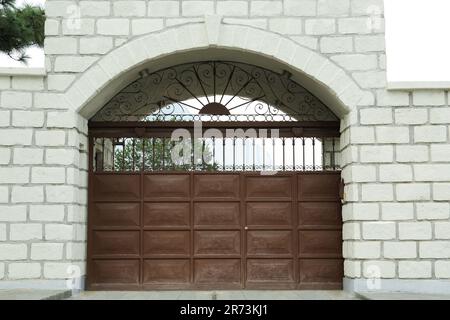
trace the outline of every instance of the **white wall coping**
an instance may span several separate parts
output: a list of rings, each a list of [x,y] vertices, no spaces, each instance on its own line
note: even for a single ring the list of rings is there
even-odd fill
[[[4,67],[0,67],[0,76],[29,76],[33,77],[46,76],[46,69],[44,68],[30,68],[22,67],[24,68],[19,67],[13,68]]]
[[[450,89],[450,81],[401,81],[395,82],[388,82],[387,87],[388,90],[418,90],[422,89],[427,90],[431,90],[436,89],[434,90]]]

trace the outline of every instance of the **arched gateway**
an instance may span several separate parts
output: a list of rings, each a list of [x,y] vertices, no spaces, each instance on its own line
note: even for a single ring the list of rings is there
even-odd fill
[[[90,119],[90,175],[87,285],[89,289],[105,289],[206,288],[210,289],[263,288],[336,289],[342,287],[343,274],[339,156],[339,119],[319,99],[293,80],[288,72],[280,73],[254,65],[229,61],[205,61],[178,65],[153,72],[142,70],[139,79],[126,86]]]

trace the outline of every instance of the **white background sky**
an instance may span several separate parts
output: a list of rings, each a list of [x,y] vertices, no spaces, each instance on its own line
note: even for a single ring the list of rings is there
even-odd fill
[[[388,76],[388,81],[450,81],[450,0],[385,0]],[[32,58],[29,62],[28,67],[42,67],[44,63],[44,56],[41,50],[32,47],[28,53]],[[12,60],[7,57],[0,55],[0,67],[23,67],[23,65]],[[45,0],[18,0],[17,4],[25,3],[43,4]]]

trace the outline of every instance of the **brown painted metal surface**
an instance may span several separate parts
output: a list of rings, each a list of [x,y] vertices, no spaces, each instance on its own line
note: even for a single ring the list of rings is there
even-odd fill
[[[304,172],[282,173],[271,176],[245,172],[231,173],[196,173],[192,172],[172,173],[112,173],[90,172],[88,259],[87,285],[89,290],[112,289],[119,290],[178,289],[341,289],[343,276],[341,204],[339,194],[340,172]]]

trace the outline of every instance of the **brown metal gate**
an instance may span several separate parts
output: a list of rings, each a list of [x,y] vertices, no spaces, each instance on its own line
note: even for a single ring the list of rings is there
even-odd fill
[[[91,156],[90,162],[87,287],[91,290],[207,289],[341,289],[343,276],[341,200],[339,195],[340,171],[282,172],[271,175],[263,175],[257,172],[145,172],[108,172],[91,170],[95,159]],[[93,132],[101,136],[107,134],[101,129],[91,131],[91,144]]]
[[[322,172],[318,173],[286,173],[269,176],[248,173],[210,174],[206,173],[172,174],[94,174],[93,187],[89,224],[89,258],[88,289],[155,289],[160,288],[181,289],[205,288],[216,289],[261,288],[337,289],[341,287],[342,276],[341,231],[341,213],[338,193],[340,177],[339,173]]]

